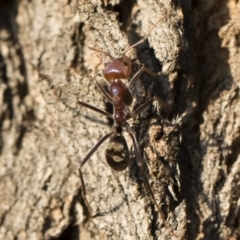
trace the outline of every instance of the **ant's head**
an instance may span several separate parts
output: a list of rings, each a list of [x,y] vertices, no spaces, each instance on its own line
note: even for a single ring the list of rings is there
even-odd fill
[[[122,56],[123,57],[116,58],[112,57],[109,53],[89,46],[87,47],[92,50],[103,54],[107,56],[111,59],[106,65],[104,71],[103,69],[103,74],[106,79],[110,81],[114,79],[128,79],[131,73],[132,67],[130,58],[125,56],[125,53],[131,48],[127,48]]]
[[[106,79],[110,81],[114,79],[128,79],[131,73],[131,69],[132,67],[130,58],[124,56],[120,58],[112,58],[112,60],[106,65],[104,71],[103,69],[103,74]]]
[[[91,47],[87,47],[92,50],[103,54],[111,58],[111,60],[106,66],[103,72],[104,77],[108,80],[110,81],[117,78],[126,79],[128,79],[130,74],[131,74],[131,62],[130,58],[126,57],[126,53],[130,50],[134,48],[138,45],[144,42],[148,37],[154,28],[159,24],[164,21],[164,19],[170,15],[170,14],[165,13],[163,17],[158,20],[150,29],[146,35],[139,41],[132,45],[126,48],[120,58],[115,58],[113,57],[107,52]]]

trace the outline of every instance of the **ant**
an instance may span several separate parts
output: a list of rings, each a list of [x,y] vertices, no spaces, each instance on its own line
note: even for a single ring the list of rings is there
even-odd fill
[[[111,59],[106,65],[102,75],[110,82],[109,91],[108,93],[104,88],[96,79],[97,68],[100,64],[95,67],[94,82],[100,91],[113,106],[113,115],[89,104],[76,99],[76,104],[83,106],[114,120],[113,130],[101,138],[89,152],[81,162],[79,168],[79,173],[82,185],[82,191],[84,199],[89,206],[86,195],[85,185],[81,169],[90,158],[95,151],[99,148],[102,143],[109,139],[105,153],[106,161],[111,168],[116,171],[124,171],[128,166],[130,157],[128,145],[122,133],[124,129],[129,135],[133,143],[133,146],[138,166],[140,170],[149,193],[159,213],[166,228],[169,229],[159,205],[156,200],[143,167],[144,163],[139,151],[137,141],[134,135],[130,130],[127,121],[132,118],[138,115],[147,108],[155,101],[158,101],[162,107],[166,107],[166,105],[159,97],[153,97],[148,100],[136,110],[130,113],[126,109],[131,106],[133,101],[133,97],[131,92],[129,86],[143,71],[152,76],[158,76],[161,74],[152,72],[143,66],[136,73],[129,81],[126,86],[121,79],[128,80],[130,76],[132,66],[131,59],[125,55],[128,51],[145,41],[148,37],[153,29],[169,15],[165,14],[162,18],[155,23],[145,36],[145,37],[136,43],[128,47],[123,53],[121,57],[117,58],[112,57],[110,54],[104,51],[88,46],[89,49],[107,56]],[[58,97],[61,101],[72,101],[71,99]]]

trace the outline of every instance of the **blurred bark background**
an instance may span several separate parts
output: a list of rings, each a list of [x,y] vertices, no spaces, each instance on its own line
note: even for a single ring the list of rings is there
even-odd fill
[[[8,240],[15,239],[141,239],[239,239],[240,203],[239,179],[240,167],[239,147],[240,141],[239,95],[240,73],[240,2],[235,0],[223,1],[144,0],[132,1],[91,0],[55,1],[0,0],[0,99],[1,103],[0,136],[0,239]],[[128,169],[121,173],[114,173],[106,164],[104,154],[106,143],[100,147],[83,168],[88,200],[92,209],[93,218],[86,227],[82,224],[88,212],[82,194],[77,168],[79,163],[101,136],[110,131],[112,124],[108,119],[87,109],[74,106],[67,106],[56,98],[57,94],[81,99],[98,107],[111,111],[111,106],[101,95],[94,85],[91,72],[100,61],[100,56],[105,64],[108,58],[88,49],[87,45],[109,52],[113,56],[120,56],[127,47],[142,38],[166,12],[169,16],[152,31],[147,41],[126,53],[133,61],[133,75],[142,63],[154,72],[162,71],[162,75],[156,78],[143,74],[130,88],[134,96],[133,110],[153,96],[158,96],[169,105],[168,111],[163,109],[160,114],[152,106],[131,122],[131,127],[135,132],[142,155],[146,161],[146,170],[152,188],[171,230],[177,237],[172,236],[169,230],[164,225],[147,191],[133,155]],[[132,141],[126,136],[130,149]]]

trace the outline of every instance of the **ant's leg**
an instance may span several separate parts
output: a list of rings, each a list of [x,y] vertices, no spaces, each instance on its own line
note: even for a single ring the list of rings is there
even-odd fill
[[[113,116],[109,113],[96,107],[84,102],[78,100],[74,102],[76,103],[74,104],[77,104],[83,106],[92,110],[99,113],[104,115],[109,118],[113,118]],[[73,102],[75,101],[71,99],[58,97],[58,99],[59,99],[63,101],[69,101]]]
[[[137,160],[137,164],[139,168],[144,179],[144,183],[145,183],[153,201],[158,210],[158,211],[161,216],[163,222],[166,228],[167,226],[167,224],[162,212],[158,203],[157,202],[153,192],[149,183],[145,172],[143,166],[143,159],[141,158],[137,144],[137,142],[134,135],[129,131],[128,132],[133,142],[134,150],[136,157]]]
[[[101,92],[107,99],[111,104],[113,102],[112,98],[109,94],[103,87],[96,79],[94,76],[95,85],[96,84],[98,88]]]
[[[106,97],[108,101],[112,103],[112,99],[110,95],[109,94],[97,80],[96,78],[97,72],[97,70],[100,64],[101,66],[102,62],[102,59],[99,57],[101,61],[95,66],[94,72],[94,76],[93,78],[96,85],[102,94]],[[103,53],[105,53],[100,51],[102,50],[98,50],[94,48],[88,47],[89,48],[92,50]]]
[[[130,114],[127,116],[127,120],[134,117],[149,107],[154,101],[158,101],[162,107],[167,107],[167,106],[161,99],[157,97],[154,97],[150,99],[142,105],[134,112]]]
[[[101,138],[89,152],[82,161],[80,165],[79,170],[80,171],[83,166],[89,159],[92,155],[98,148],[101,144],[113,135],[117,133],[116,132],[115,130],[113,131],[112,131]]]
[[[84,225],[88,223],[91,219],[92,214],[92,210],[88,201],[87,198],[86,190],[84,181],[82,173],[80,167],[79,170],[79,175],[81,183],[82,195],[82,196],[84,200],[84,202],[86,206],[86,214],[85,212],[86,218],[83,223],[84,223]]]
[[[79,169],[79,175],[81,183],[82,191],[82,196],[86,205],[87,211],[86,216],[87,216],[85,221],[84,219],[84,224],[86,224],[90,221],[91,217],[91,215],[92,211],[89,203],[86,196],[86,190],[84,180],[81,169],[83,166],[89,159],[92,155],[98,148],[101,144],[113,135],[117,133],[114,131],[112,131],[101,138],[90,151],[85,157],[80,164]]]
[[[173,233],[172,232],[168,224],[158,203],[157,202],[157,201],[150,185],[148,181],[147,176],[144,170],[143,165],[143,160],[140,155],[136,139],[134,135],[129,131],[128,132],[132,140],[134,148],[135,155],[137,160],[137,164],[140,170],[144,180],[144,182],[147,187],[147,189],[154,203],[157,208],[158,212],[160,215],[162,219],[164,225],[171,233],[171,235],[177,238],[175,234]]]
[[[143,65],[131,79],[128,84],[129,85],[136,79],[137,79],[142,72],[146,72],[148,75],[156,77],[161,75],[161,72],[153,72],[147,68]]]
[[[158,76],[162,75],[162,72],[153,72],[149,69],[145,67],[144,66],[144,70],[148,75],[157,77]]]

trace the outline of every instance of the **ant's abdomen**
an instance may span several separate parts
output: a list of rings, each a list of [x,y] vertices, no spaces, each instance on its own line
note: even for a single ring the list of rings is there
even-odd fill
[[[130,158],[129,151],[125,138],[122,136],[116,135],[111,138],[107,146],[107,148],[105,152],[106,160],[108,164],[113,170],[117,171],[121,171],[125,170],[128,166],[129,162],[129,156]]]

